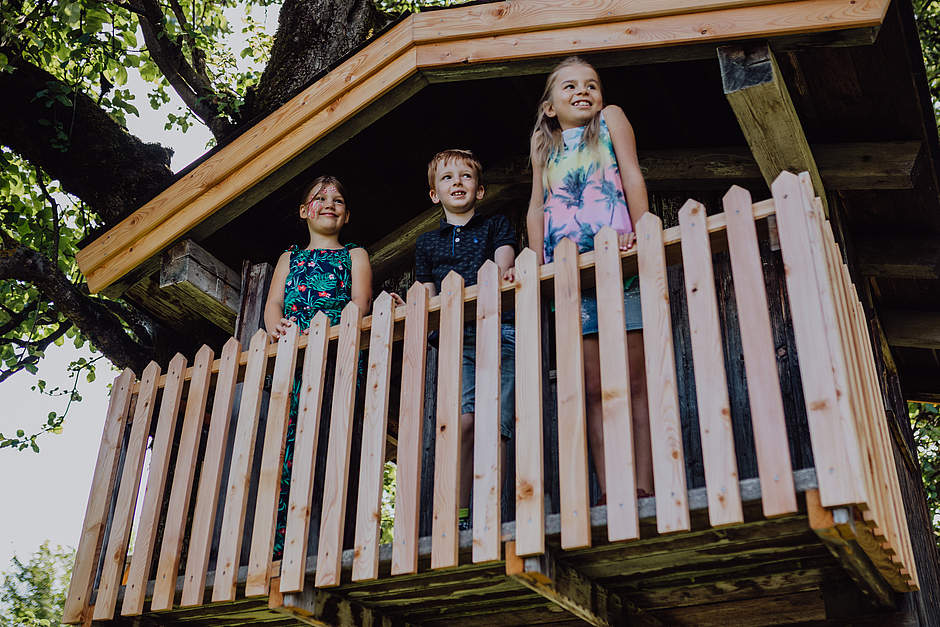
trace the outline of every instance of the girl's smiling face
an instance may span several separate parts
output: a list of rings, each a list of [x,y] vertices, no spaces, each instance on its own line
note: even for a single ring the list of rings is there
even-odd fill
[[[345,199],[336,186],[330,183],[326,183],[314,188],[308,196],[305,203],[300,206],[300,217],[306,221],[311,231],[326,235],[338,234],[341,229],[348,221],[349,216],[347,210]]]
[[[574,64],[560,69],[551,90],[550,99],[544,105],[547,117],[556,117],[563,130],[586,125],[604,107],[599,78],[595,70],[588,65]]]

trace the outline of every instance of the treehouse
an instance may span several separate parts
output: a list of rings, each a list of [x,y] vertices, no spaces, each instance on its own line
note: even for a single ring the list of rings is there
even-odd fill
[[[939,149],[910,2],[882,0],[515,0],[467,5],[408,16],[374,38],[275,112],[185,170],[169,188],[79,251],[79,262],[92,291],[124,296],[166,325],[165,358],[115,379],[66,607],[66,622],[75,624],[610,625],[940,624],[937,558],[904,399],[940,399]],[[652,212],[637,224],[638,247],[621,253],[611,230],[601,230],[590,253],[563,242],[553,263],[540,266],[521,238],[531,176],[527,168],[528,136],[545,75],[559,58],[582,54],[599,68],[607,102],[621,104],[635,127]],[[349,304],[334,327],[320,314],[305,335],[288,334],[273,345],[259,328],[273,259],[304,233],[295,211],[303,185],[320,173],[336,174],[348,188],[351,220],[343,235],[370,251],[378,295],[370,312]],[[441,218],[427,200],[425,170],[431,154],[451,146],[472,148],[482,159],[487,192],[479,211],[505,213],[521,232],[516,281],[501,281],[492,263],[482,267],[475,286],[451,274],[438,297],[411,283],[415,238]],[[639,276],[656,495],[636,497],[627,349],[619,295],[623,276]],[[600,298],[607,502],[600,506],[586,439],[578,298],[594,286]],[[458,530],[456,511],[461,328],[474,320],[480,337],[471,530]],[[516,428],[504,465],[498,452],[499,319],[512,310],[516,327]],[[303,377],[283,557],[271,558],[285,433],[294,376]],[[384,466],[392,461],[396,472],[391,542],[379,543]],[[359,352],[365,360],[365,385],[356,385]],[[407,294],[406,305],[395,307],[386,291]]]

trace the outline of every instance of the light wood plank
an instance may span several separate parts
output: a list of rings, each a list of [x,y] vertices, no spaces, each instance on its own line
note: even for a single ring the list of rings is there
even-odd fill
[[[347,85],[333,95],[328,106],[312,114],[262,151],[250,150],[252,157],[214,184],[206,187],[190,201],[180,206],[174,203],[175,211],[149,209],[144,215],[159,215],[159,220],[149,221],[149,228],[141,228],[142,216],[132,215],[127,219],[133,221],[122,230],[123,236],[113,239],[114,253],[92,266],[84,255],[80,261],[91,291],[96,292],[110,284],[178,238],[233,200],[242,192],[265,178],[326,134],[404,81],[416,72],[416,56],[413,49],[409,48],[392,57],[388,63],[351,88]],[[131,242],[125,246],[114,245],[118,242]],[[108,233],[98,239],[105,243]]]
[[[515,309],[516,351],[515,364],[526,364],[532,367],[517,367],[515,375],[516,415],[515,445],[516,449],[516,553],[523,556],[543,554],[545,541],[544,520],[542,389],[541,310],[538,260],[534,251],[527,247],[517,257],[515,267],[517,285]]]
[[[861,0],[852,4],[843,0],[804,0],[769,5],[729,8],[708,12],[707,21],[701,13],[662,15],[667,4],[657,17],[639,17],[626,21],[617,20],[606,23],[493,35],[486,33],[457,40],[418,45],[418,65],[421,69],[453,65],[498,62],[545,56],[561,57],[572,54],[656,47],[744,38],[765,38],[846,28],[860,28],[877,26],[881,23],[888,4],[887,0]]]
[[[501,354],[501,327],[500,276],[499,268],[493,260],[487,260],[477,272],[478,295],[476,321],[476,349],[473,478],[473,539],[472,558],[474,563],[499,560],[501,551],[501,440],[500,428],[501,412],[500,400]]]
[[[83,264],[97,265],[112,257],[119,243],[136,241],[141,235],[154,229],[170,214],[184,207],[226,178],[260,152],[275,144],[291,131],[333,103],[342,94],[371,76],[394,59],[412,44],[412,26],[410,17],[384,35],[256,124],[150,201],[139,210],[95,240],[80,252]]]
[[[135,510],[146,448],[148,440],[150,423],[157,395],[157,384],[162,368],[155,362],[150,362],[142,373],[140,390],[137,399],[120,482],[105,557],[102,568],[93,615],[95,620],[108,620],[114,617],[118,590],[124,571],[129,538]]]
[[[205,417],[214,351],[204,344],[195,356],[193,369],[174,470],[174,475],[169,500],[151,606],[152,611],[169,610],[173,605],[181,555],[194,479],[198,451]]]
[[[249,356],[244,378],[229,472],[212,597],[213,602],[233,601],[235,597],[236,577],[238,572],[249,486],[261,401],[261,396],[267,360],[266,348],[268,341],[267,332],[260,328],[252,337],[248,350]]]
[[[820,290],[814,269],[804,206],[805,199],[798,178],[784,171],[773,183],[772,190],[777,212],[777,221],[795,337],[800,358],[801,376],[814,457],[822,502],[825,507],[848,505],[864,501],[864,487],[860,485],[861,469],[857,455],[850,454],[845,437],[849,418],[840,409],[837,394],[820,295]]]
[[[303,591],[316,459],[329,335],[330,320],[321,310],[311,321],[304,360],[301,389],[298,401],[298,414],[283,557],[281,562],[280,593]]]
[[[734,185],[722,199],[728,232],[728,243],[744,360],[758,468],[761,484],[762,507],[765,518],[796,512],[797,506],[788,447],[779,444],[788,440],[763,275],[750,193]]]
[[[735,7],[744,7],[771,3],[778,0],[637,0],[627,3],[615,0],[517,0],[454,8],[444,11],[435,11],[415,14],[414,39],[416,44],[422,44],[447,40],[573,27],[602,22],[633,20],[663,15],[688,14]]]
[[[457,513],[458,484],[461,473],[460,444],[461,386],[464,322],[463,293],[465,280],[452,270],[445,278],[441,287],[440,342],[436,426],[431,568],[444,568],[456,566],[458,546]]]
[[[358,581],[378,578],[380,524],[391,372],[391,354],[393,334],[393,302],[390,294],[383,292],[375,300],[373,308],[362,437],[361,462],[359,480],[355,548],[352,577],[353,581]]]
[[[115,379],[113,383],[88,501],[65,604],[63,610],[63,622],[71,625],[91,617],[85,615],[89,602],[110,503],[117,476],[117,470],[131,397],[131,386],[136,376],[132,370],[125,368]]]
[[[331,411],[330,433],[328,443],[326,472],[315,583],[317,587],[337,586],[340,582],[340,576],[349,470],[349,459],[352,440],[353,417],[358,367],[361,312],[356,302],[349,302],[343,310],[340,323],[340,335],[337,348],[336,369]]]
[[[297,353],[298,325],[292,324],[278,340],[276,357],[266,423],[264,444],[258,482],[258,488],[254,514],[252,536],[245,592],[246,597],[266,595],[268,591],[270,565],[272,557],[285,447],[285,441],[296,367]]]
[[[726,377],[710,244],[705,227],[705,207],[696,201],[688,200],[679,212],[679,220],[682,233],[682,251],[697,402],[708,503],[709,519],[712,527],[743,522],[743,517]]]
[[[562,522],[561,546],[564,550],[591,546],[588,485],[586,414],[581,319],[581,297],[577,244],[565,238],[555,247],[555,301],[557,373],[557,413],[559,442],[566,443],[559,450],[559,482]]]
[[[201,470],[185,571],[184,583],[180,605],[185,607],[202,605],[219,494],[221,487],[223,465],[228,437],[234,400],[238,370],[239,341],[233,337],[224,344],[221,356],[221,366],[217,377],[204,458]]]
[[[639,524],[636,494],[636,479],[628,351],[624,321],[623,279],[617,231],[605,226],[595,235],[594,242],[599,339],[606,476],[610,478],[607,485],[608,539],[613,541],[639,538]]]
[[[183,374],[187,365],[187,358],[178,352],[168,364],[166,383],[163,393],[152,445],[148,477],[129,570],[127,575],[121,613],[125,616],[142,614],[144,602],[152,561],[172,450],[183,388]]]
[[[661,219],[648,212],[637,222],[637,252],[641,294],[641,305],[644,328],[643,336],[648,394],[658,531],[662,533],[689,530],[690,524],[681,428],[679,418],[675,363]]]
[[[418,539],[423,432],[424,392],[428,322],[428,292],[422,284],[415,282],[408,291],[404,337],[397,459],[395,516],[393,531],[394,540],[391,571],[392,575],[417,573]]]

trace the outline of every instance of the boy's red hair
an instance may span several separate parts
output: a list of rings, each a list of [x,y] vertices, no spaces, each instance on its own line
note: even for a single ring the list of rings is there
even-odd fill
[[[428,167],[428,178],[429,188],[433,190],[435,186],[434,182],[439,167],[453,161],[470,166],[474,171],[479,182],[482,177],[482,165],[472,151],[461,149],[448,149],[439,152],[430,160]]]

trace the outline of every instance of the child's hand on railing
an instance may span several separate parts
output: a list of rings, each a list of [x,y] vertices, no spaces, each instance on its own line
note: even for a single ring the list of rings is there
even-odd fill
[[[623,251],[629,250],[635,246],[636,242],[636,235],[633,231],[629,233],[618,233],[618,237],[619,249]]]
[[[390,295],[392,299],[395,306],[404,306],[406,303],[398,293],[392,292]]]
[[[503,280],[511,283],[515,282],[515,272],[514,267],[510,267],[505,270],[502,276]]]
[[[287,319],[282,317],[278,323],[273,329],[269,330],[269,338],[272,343],[276,343],[280,337],[286,334],[289,327],[292,326],[296,318]]]

